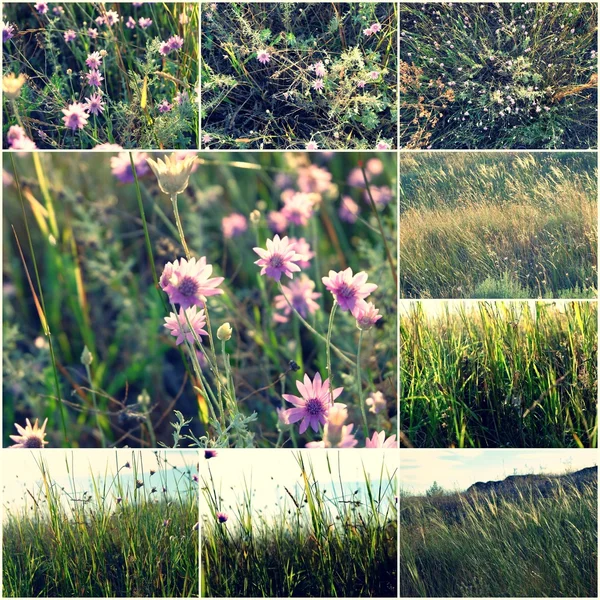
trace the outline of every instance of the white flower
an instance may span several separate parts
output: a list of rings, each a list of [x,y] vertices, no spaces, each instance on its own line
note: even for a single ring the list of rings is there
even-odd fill
[[[164,161],[160,159],[155,160],[148,158],[147,161],[157,178],[160,189],[166,194],[172,196],[182,193],[188,185],[190,175],[196,160],[196,155],[190,155],[179,161],[175,152],[170,156],[166,155]]]

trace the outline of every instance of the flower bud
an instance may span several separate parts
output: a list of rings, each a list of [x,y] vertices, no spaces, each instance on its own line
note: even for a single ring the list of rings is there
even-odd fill
[[[219,327],[217,331],[217,338],[222,341],[227,341],[231,339],[232,335],[232,328],[229,322],[226,322]]]

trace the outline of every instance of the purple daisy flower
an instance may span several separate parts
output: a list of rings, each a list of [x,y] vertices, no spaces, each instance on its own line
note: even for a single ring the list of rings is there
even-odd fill
[[[63,120],[66,127],[74,131],[78,129],[83,129],[87,123],[89,116],[84,105],[78,102],[74,102],[65,109],[61,109],[64,115]]]
[[[97,70],[101,66],[102,58],[101,54],[97,51],[88,55],[85,62],[88,67],[93,70]]]
[[[11,23],[2,21],[2,32],[3,42],[5,42],[13,38],[15,30],[15,26]]]
[[[100,72],[100,71],[94,69],[87,73],[86,77],[88,85],[95,87],[100,87],[101,83],[104,79]]]
[[[358,329],[365,331],[370,330],[376,323],[376,322],[382,318],[379,314],[379,310],[375,308],[374,303],[363,301],[359,301],[357,304],[353,314],[356,320]]]
[[[351,197],[347,196],[343,196],[339,210],[340,219],[348,223],[354,223],[357,221],[360,210],[359,206]]]
[[[257,60],[262,64],[266,64],[270,62],[271,58],[270,54],[265,50],[259,50],[257,53]]]
[[[197,306],[192,306],[184,311],[181,307],[178,314],[171,312],[169,317],[165,317],[165,328],[168,329],[171,335],[176,338],[176,345],[180,345],[185,341],[193,345],[197,336],[199,340],[201,335],[207,336],[208,332],[204,328],[206,321],[205,313],[204,309],[197,310]]]
[[[227,513],[221,512],[220,511],[216,513],[216,515],[217,519],[220,524],[223,524],[228,521],[228,517]]]
[[[162,42],[159,48],[159,53],[164,56],[168,55],[172,50],[168,42]]]
[[[328,291],[330,291],[339,305],[341,310],[354,312],[359,301],[363,300],[370,294],[378,288],[377,284],[367,283],[368,275],[365,271],[353,275],[352,268],[349,267],[343,271],[337,272],[330,270],[328,277],[323,277],[322,281]]]
[[[282,273],[293,279],[293,272],[298,272],[302,270],[297,263],[303,257],[295,251],[295,244],[290,243],[288,236],[281,238],[276,234],[272,240],[268,239],[266,242],[267,250],[257,247],[253,248],[254,252],[259,255],[260,259],[254,262],[262,268],[260,274],[274,278],[276,281],[280,281]]]
[[[233,213],[222,218],[222,228],[224,239],[231,239],[240,236],[248,229],[248,225],[246,217],[244,215],[237,213]]]
[[[104,105],[101,94],[95,93],[86,99],[86,107],[88,112],[93,115],[98,115],[104,112]]]
[[[166,99],[162,99],[164,100],[158,105],[158,112],[163,113],[171,111],[173,107]]]
[[[117,12],[113,10],[106,11],[105,22],[108,26],[111,26],[119,22],[120,18]]]
[[[48,10],[48,3],[46,2],[36,2],[34,6],[35,10],[40,14],[46,14]]]
[[[75,40],[76,38],[76,32],[73,30],[67,30],[64,34],[64,38],[65,42],[69,43]]]
[[[134,178],[129,153],[125,152],[121,152],[116,156],[111,157],[110,162],[112,174],[122,183],[130,183],[134,182]],[[138,177],[141,177],[150,172],[150,167],[146,160],[148,155],[143,152],[133,152],[133,161]]]
[[[184,44],[184,40],[179,36],[177,35],[173,35],[167,42],[167,43],[172,51],[176,51],[182,48]]]
[[[224,281],[223,277],[211,277],[213,266],[207,263],[205,256],[197,260],[194,256],[189,261],[184,258],[166,264],[160,279],[161,288],[168,294],[171,303],[178,304],[183,308],[188,308],[194,305],[203,307],[208,297],[225,293],[217,287]]]
[[[343,391],[343,387],[336,388],[330,394],[330,383],[328,378],[323,383],[320,374],[317,372],[312,382],[307,373],[304,377],[304,383],[297,381],[297,388],[301,395],[283,394],[283,398],[288,402],[293,404],[295,408],[287,409],[285,417],[290,424],[302,420],[298,433],[303,434],[309,426],[317,433],[320,425],[325,425],[331,406],[331,397],[336,400]]]

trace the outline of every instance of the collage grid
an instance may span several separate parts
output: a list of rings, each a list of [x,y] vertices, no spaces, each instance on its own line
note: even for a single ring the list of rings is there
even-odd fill
[[[598,2],[412,2],[199,2],[2,2],[3,319],[1,492],[2,544],[0,597],[459,598],[598,597],[597,403],[598,343]]]

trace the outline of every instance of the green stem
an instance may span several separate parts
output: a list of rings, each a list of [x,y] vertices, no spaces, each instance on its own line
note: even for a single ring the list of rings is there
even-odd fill
[[[362,393],[361,359],[361,350],[363,335],[363,331],[360,329],[359,338],[357,352],[356,364],[357,378],[357,385],[358,399],[363,420],[364,431],[365,439],[368,438],[368,430],[367,417],[363,400]]]
[[[178,209],[177,194],[171,195],[171,200],[173,207],[175,219],[177,227],[181,242],[183,246],[186,257],[189,261],[191,258],[191,254],[185,238]]]
[[[300,314],[293,306],[283,290],[282,284],[278,282],[279,289],[282,295],[291,309],[307,329],[321,340],[327,344],[329,343],[331,350],[333,350],[337,356],[349,365],[354,366],[354,361],[348,358],[345,353],[332,343],[328,342],[327,338],[320,333],[311,326]]]
[[[337,301],[334,301],[330,315],[327,334],[326,345],[326,349],[327,371],[329,380],[330,403],[333,407],[334,402],[333,393],[333,375],[331,367],[331,335],[333,327],[334,316],[338,305]]]

